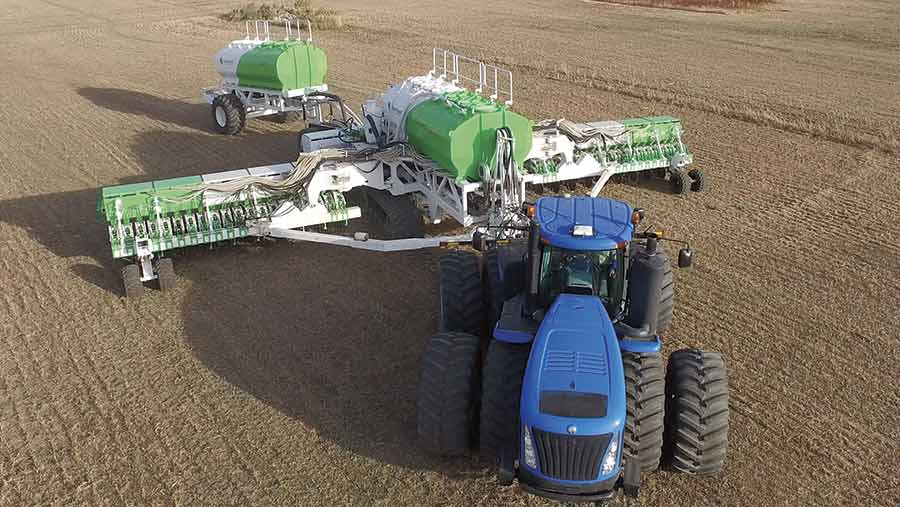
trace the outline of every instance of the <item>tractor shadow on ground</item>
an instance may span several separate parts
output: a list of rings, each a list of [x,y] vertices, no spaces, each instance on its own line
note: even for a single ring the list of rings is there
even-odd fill
[[[440,470],[453,476],[469,476],[483,469],[475,457],[447,460],[426,455],[417,444],[415,403],[420,357],[427,337],[436,330],[437,299],[436,253],[428,250],[383,254],[311,244],[267,241],[258,246],[222,249],[202,262],[181,263],[179,275],[191,283],[184,315],[186,341],[198,359],[225,380],[347,450],[383,463],[418,469]],[[298,426],[297,431],[310,431]]]
[[[106,226],[98,216],[96,207],[101,188],[92,188],[68,192],[52,193],[0,201],[0,221],[24,229],[31,238],[59,257],[70,258],[85,257],[92,261],[73,266],[71,272],[86,281],[118,295],[122,294],[120,273],[121,263],[112,259],[108,243]],[[143,173],[107,182],[112,185],[207,173],[287,161],[296,157],[296,138],[294,132],[288,131],[261,134],[249,132],[236,136],[158,130],[138,133],[131,141],[131,152]],[[98,172],[115,172],[102,167]],[[106,270],[102,276],[97,269]]]
[[[137,91],[113,88],[82,87],[76,92],[96,105],[110,110],[142,116],[156,120],[202,131],[212,132],[212,125],[209,106],[204,103],[194,103],[179,99],[161,97]]]

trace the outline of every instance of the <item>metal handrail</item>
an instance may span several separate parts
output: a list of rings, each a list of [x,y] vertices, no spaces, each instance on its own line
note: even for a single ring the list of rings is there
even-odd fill
[[[245,22],[245,36],[244,40],[249,41],[264,42],[272,40],[271,35],[271,26],[272,20],[249,20]],[[292,19],[276,20],[284,22],[284,31],[285,35],[283,40],[301,40],[302,33],[301,26],[301,18]],[[311,21],[307,18],[305,20],[308,35],[306,41],[313,42]],[[253,24],[251,30],[251,22]]]
[[[442,48],[433,48],[433,63],[431,75],[450,80],[454,84],[474,86],[476,92],[482,94],[489,93],[488,97],[495,102],[504,99],[505,105],[513,105],[513,84],[511,71],[470,58],[458,54]],[[478,75],[476,80],[474,73],[470,74],[465,71],[466,68],[478,67]]]

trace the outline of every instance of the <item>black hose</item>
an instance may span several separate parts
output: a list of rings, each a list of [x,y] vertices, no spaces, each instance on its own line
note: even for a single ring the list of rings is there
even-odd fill
[[[376,143],[379,148],[383,148],[385,147],[381,138],[377,127],[373,118],[369,113],[364,116],[369,123],[374,137],[375,137]]]

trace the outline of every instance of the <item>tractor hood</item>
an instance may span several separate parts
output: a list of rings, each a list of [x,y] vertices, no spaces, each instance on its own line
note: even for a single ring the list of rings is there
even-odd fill
[[[578,435],[595,435],[620,433],[624,424],[626,406],[623,369],[618,341],[608,314],[600,299],[593,296],[561,294],[550,308],[542,322],[534,341],[523,384],[521,414],[523,423],[552,433]]]

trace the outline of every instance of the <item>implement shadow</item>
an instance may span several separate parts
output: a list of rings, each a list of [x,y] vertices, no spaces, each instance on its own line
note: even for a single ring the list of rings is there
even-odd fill
[[[212,131],[209,106],[205,104],[186,102],[182,100],[162,97],[131,90],[112,88],[82,87],[77,90],[78,94],[87,99],[96,105],[110,110],[147,117],[155,120],[203,131]]]
[[[108,244],[106,226],[97,215],[96,206],[100,188],[54,193],[0,201],[0,221],[22,228],[34,240],[56,255],[63,258],[88,257],[95,262],[73,266],[72,272],[87,282],[117,294],[122,294],[119,264],[112,259]],[[184,132],[160,131],[141,132],[132,141],[131,150],[145,174],[108,182],[112,185],[215,172],[292,160],[296,155],[296,135],[292,132],[280,132],[231,136]]]
[[[456,477],[480,472],[470,458],[447,460],[427,456],[416,443],[415,401],[421,354],[427,337],[435,331],[437,316],[437,251],[428,250],[382,254],[324,245],[282,242],[265,242],[263,247],[219,250],[213,262],[189,266],[180,273],[191,280],[192,288],[184,314],[186,340],[197,358],[220,377],[287,415],[305,423],[323,437],[352,452],[389,464],[418,469],[440,470]]]

